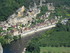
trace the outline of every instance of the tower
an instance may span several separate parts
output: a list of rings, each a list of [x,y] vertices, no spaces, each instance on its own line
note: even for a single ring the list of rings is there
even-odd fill
[[[42,0],[40,0],[40,6],[42,6]]]
[[[37,8],[36,2],[37,1],[33,0],[34,4],[34,8]]]
[[[42,8],[43,2],[47,2],[44,0],[40,0],[40,5]]]
[[[29,6],[29,10],[32,11],[31,6],[30,4]]]
[[[35,2],[34,3],[34,7],[37,8],[37,6]]]

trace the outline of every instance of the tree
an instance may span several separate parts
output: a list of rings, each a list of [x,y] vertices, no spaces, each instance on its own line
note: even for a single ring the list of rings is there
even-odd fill
[[[27,51],[28,51],[32,53],[40,53],[40,49],[38,45],[33,43],[30,43],[28,47],[27,46]]]

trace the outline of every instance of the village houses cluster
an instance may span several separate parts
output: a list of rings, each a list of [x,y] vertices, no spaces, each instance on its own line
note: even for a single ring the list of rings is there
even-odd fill
[[[39,14],[41,10],[40,9],[39,7],[38,9],[36,3],[34,3],[34,7],[31,7],[30,9],[30,6],[28,11],[27,9],[27,12],[26,10],[24,6],[23,6],[16,11],[16,13],[12,14],[8,19],[7,21],[1,22],[0,23],[0,28],[1,26],[4,32],[1,32],[0,35],[4,35],[8,34],[15,35],[13,36],[19,35],[23,32],[29,30],[31,30],[35,28],[39,28],[44,26],[47,25],[47,26],[53,24],[57,23],[57,20],[55,19],[48,20],[49,15],[50,17],[51,12],[49,11],[46,12],[46,14],[41,16],[40,19],[45,19],[43,23],[38,23],[32,28],[30,28],[26,25],[29,24],[29,26],[32,24],[33,18],[35,19],[37,15],[38,14]],[[54,10],[56,8],[51,4],[53,3],[47,3],[48,10]],[[24,16],[24,14],[25,10],[26,12],[26,14],[25,15],[27,16]],[[40,3],[40,5],[41,5],[41,4]],[[50,6],[51,5],[53,6]]]

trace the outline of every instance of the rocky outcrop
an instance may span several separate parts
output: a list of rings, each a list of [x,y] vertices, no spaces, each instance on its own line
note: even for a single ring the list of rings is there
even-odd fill
[[[0,44],[0,53],[3,53],[3,49],[1,43]]]

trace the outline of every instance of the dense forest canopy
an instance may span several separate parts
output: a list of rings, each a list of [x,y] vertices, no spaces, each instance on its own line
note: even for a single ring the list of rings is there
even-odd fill
[[[20,7],[23,5],[28,8],[29,5],[33,5],[33,2],[37,2],[35,3],[39,4],[39,0],[0,0],[0,21],[8,20],[6,19],[12,14]],[[55,6],[63,5],[65,5],[70,6],[70,0],[46,0],[46,2],[53,2],[55,4],[53,5],[58,4]]]
[[[0,0],[0,21],[4,21],[5,20],[12,14],[20,7],[23,5],[28,6],[31,1],[32,0]]]

